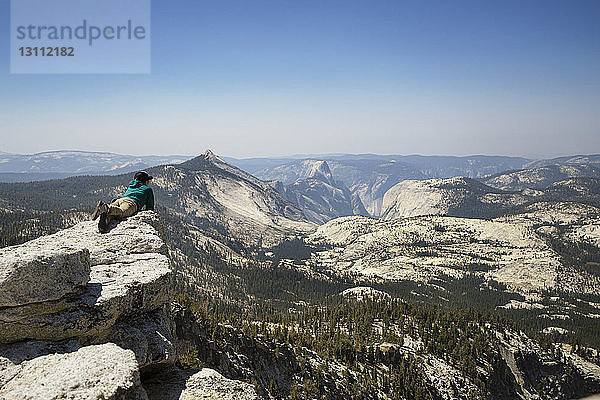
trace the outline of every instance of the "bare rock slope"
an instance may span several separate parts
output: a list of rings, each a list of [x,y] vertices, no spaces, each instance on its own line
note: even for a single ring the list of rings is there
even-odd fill
[[[470,178],[458,177],[457,178],[420,180],[408,180],[400,182],[388,190],[383,197],[381,218],[387,220],[399,218],[426,215],[446,215],[479,218],[486,217],[500,209],[523,204],[528,200],[525,196],[503,192]]]
[[[600,168],[591,164],[568,164],[566,165],[549,165],[535,168],[504,172],[482,178],[481,181],[488,185],[498,189],[516,191],[527,189],[544,189],[556,182],[562,181],[571,178],[585,177],[594,178],[600,178]]]
[[[193,222],[193,226],[202,228],[204,232],[209,233],[224,242],[233,237],[252,245],[275,245],[291,233],[306,232],[314,229],[314,225],[307,220],[303,213],[268,184],[227,163],[208,150],[202,155],[179,165],[156,167],[148,170],[154,177],[157,199],[174,213]]]
[[[309,263],[316,268],[323,268],[341,273],[348,273],[393,280],[408,280],[426,283],[436,279],[452,278],[457,279],[472,275],[499,282],[520,293],[539,292],[552,289],[570,292],[600,294],[600,281],[597,276],[572,269],[549,244],[546,232],[555,229],[555,225],[563,223],[561,240],[577,241],[583,238],[592,241],[597,237],[598,211],[595,207],[570,203],[532,205],[526,212],[493,220],[488,220],[439,216],[423,216],[384,221],[361,217],[340,218],[323,225],[311,236],[309,241],[320,246],[325,250],[314,253]]]

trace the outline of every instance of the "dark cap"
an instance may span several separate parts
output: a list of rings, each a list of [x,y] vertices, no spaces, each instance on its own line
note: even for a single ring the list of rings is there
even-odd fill
[[[150,180],[154,178],[148,174],[146,171],[139,171],[135,173],[134,179],[139,181],[141,182],[145,182]]]

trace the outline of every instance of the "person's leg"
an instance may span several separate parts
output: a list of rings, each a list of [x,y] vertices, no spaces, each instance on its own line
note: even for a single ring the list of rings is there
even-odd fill
[[[108,206],[108,216],[109,216],[115,219],[122,219],[134,215],[137,211],[137,205],[134,200],[129,198],[125,197],[116,200]]]
[[[109,205],[104,209],[107,211],[102,212],[100,215],[98,226],[100,232],[104,233],[108,232],[110,223],[113,220],[122,218],[122,211],[120,205],[123,199],[116,199]]]
[[[123,218],[125,204],[125,199],[123,198],[119,198],[112,202],[108,207],[108,216],[112,218],[113,219],[119,219]]]
[[[120,218],[126,218],[135,214],[136,213],[138,209],[137,205],[133,199],[127,198],[123,198],[120,207],[122,211],[122,217]]]
[[[104,233],[108,231],[110,222],[115,219],[122,219],[134,215],[137,211],[137,204],[132,199],[128,198],[119,198],[114,201],[109,205],[107,207],[107,211],[100,214],[100,220],[98,225],[100,232]]]
[[[94,220],[98,218],[102,212],[107,212],[108,210],[108,206],[101,200],[99,200],[91,216],[91,219]]]

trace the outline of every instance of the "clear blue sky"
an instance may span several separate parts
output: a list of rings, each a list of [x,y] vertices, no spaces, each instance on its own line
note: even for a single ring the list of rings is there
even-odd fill
[[[132,154],[198,154],[209,148],[220,154],[235,156],[262,156],[300,153],[363,152],[380,153],[550,155],[600,152],[600,1],[457,1],[281,1],[242,0],[238,1],[168,0],[152,1],[152,73],[148,75],[9,75],[9,0],[0,0],[0,151],[23,153],[62,149],[108,151]]]

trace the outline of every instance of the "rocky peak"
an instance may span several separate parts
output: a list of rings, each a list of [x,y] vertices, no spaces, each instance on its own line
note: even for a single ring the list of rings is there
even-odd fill
[[[224,162],[221,158],[216,155],[209,149],[208,149],[203,153],[202,157],[206,160],[212,162],[216,162],[216,161],[220,162]]]
[[[347,187],[335,180],[327,162],[322,160],[304,160],[302,166],[303,170],[302,174],[303,178],[299,178],[292,184],[286,186],[282,192],[287,199],[299,207],[310,221],[320,224],[337,217],[357,214],[364,215],[368,214],[358,195],[353,196]]]
[[[228,165],[225,161],[208,149],[202,154],[196,157],[186,161],[179,165],[185,168],[192,170],[203,170],[208,168],[212,166],[216,166],[220,168]]]
[[[327,183],[332,184],[334,183],[331,171],[326,161],[322,160],[318,160],[311,163],[310,169],[307,177],[324,181]]]

